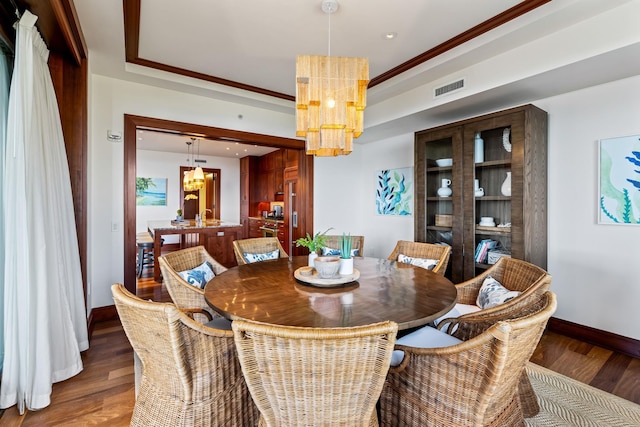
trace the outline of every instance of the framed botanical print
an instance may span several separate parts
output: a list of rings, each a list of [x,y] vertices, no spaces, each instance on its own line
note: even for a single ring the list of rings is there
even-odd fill
[[[599,198],[598,202],[599,208],[598,223],[603,224],[640,225],[640,135],[602,139],[599,148]]]

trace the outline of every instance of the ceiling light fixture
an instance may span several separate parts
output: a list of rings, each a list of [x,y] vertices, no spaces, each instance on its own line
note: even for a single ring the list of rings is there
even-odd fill
[[[184,172],[183,181],[183,191],[193,191],[195,190],[193,182],[193,169]],[[189,164],[188,166],[191,168],[191,146],[196,138],[191,138],[191,141],[186,141],[187,146],[188,150],[188,156],[187,160]]]
[[[203,170],[200,166],[197,166],[193,172],[193,178],[194,188],[197,190],[204,188],[205,184],[205,179],[204,175]],[[199,159],[200,144],[200,140],[198,140],[198,157]],[[191,138],[193,142],[195,142],[195,138]]]
[[[352,150],[353,138],[359,137],[363,131],[363,113],[366,106],[366,91],[369,80],[369,64],[367,58],[331,57],[331,16],[338,8],[338,2],[334,0],[322,0],[322,10],[329,15],[328,56],[298,55],[296,69],[296,136],[305,137],[307,155],[325,156],[348,155]]]

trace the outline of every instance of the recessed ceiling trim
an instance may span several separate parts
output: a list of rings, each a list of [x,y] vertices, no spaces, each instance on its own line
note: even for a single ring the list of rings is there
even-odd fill
[[[495,16],[423,53],[375,77],[370,80],[369,87],[372,87],[392,78],[444,53],[512,20],[537,8],[551,1],[552,0],[526,0],[513,7]]]
[[[140,18],[141,0],[123,0],[125,37],[125,53],[127,62],[164,71],[249,91],[290,101],[296,101],[294,96],[202,73],[192,71],[145,59],[139,57]],[[423,53],[371,79],[368,88],[373,87],[471,40],[522,15],[552,1],[550,0],[524,0],[516,5]]]
[[[139,57],[140,16],[141,4],[141,0],[124,0],[123,8],[125,36],[125,48],[126,62],[198,79],[253,92],[262,94],[291,101],[295,101],[295,96],[289,95],[257,87],[250,85],[184,69],[145,59]]]

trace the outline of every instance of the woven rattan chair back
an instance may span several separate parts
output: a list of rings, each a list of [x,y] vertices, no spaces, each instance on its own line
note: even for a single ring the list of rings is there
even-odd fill
[[[342,328],[306,328],[279,326],[248,321],[234,321],[232,325],[240,361],[250,392],[261,413],[260,426],[379,426],[375,407],[387,373],[398,327],[394,322],[384,322],[365,326]]]
[[[506,288],[513,291],[521,291],[520,295],[502,304],[492,308],[482,310],[482,315],[489,315],[495,312],[499,314],[504,311],[515,310],[516,314],[519,307],[530,305],[529,299],[537,299],[550,289],[551,281],[551,275],[540,267],[523,260],[505,257],[501,257],[494,265],[479,275],[469,280],[456,285],[457,291],[457,303],[464,304],[476,304],[477,296],[486,277],[491,276],[499,282]]]
[[[451,247],[449,246],[426,243],[399,240],[391,254],[387,259],[397,261],[400,254],[414,258],[433,259],[439,261],[432,271],[443,276],[447,269],[451,252]]]
[[[211,317],[198,313],[194,313],[194,319],[204,323],[214,317],[219,317],[220,315],[210,308],[206,302],[204,296],[204,290],[198,288],[185,281],[178,273],[179,272],[192,269],[208,261],[215,275],[223,273],[227,268],[218,263],[205,249],[204,246],[197,246],[172,252],[162,256],[158,260],[162,274],[163,282],[172,300],[177,307],[181,309],[186,309],[199,308],[209,313]]]
[[[253,426],[257,424],[259,415],[246,386],[237,357],[232,332],[209,328],[195,321],[170,303],[158,303],[143,300],[128,292],[122,284],[114,284],[111,290],[123,328],[143,367],[140,386],[131,421],[131,426]]]
[[[527,363],[539,341],[548,320],[556,308],[556,298],[552,292],[546,292],[524,316],[496,323],[477,336],[454,346],[439,348],[417,348],[398,345],[396,349],[404,350],[405,356],[400,365],[391,368],[380,399],[382,426],[415,425],[454,426],[508,426],[525,425],[518,390],[521,378]]]
[[[289,257],[277,237],[262,237],[260,238],[252,238],[237,240],[233,241],[234,254],[235,254],[238,265],[244,265],[248,263],[244,256],[245,253],[254,254],[262,254],[271,252],[275,250],[279,250],[279,258],[287,258]]]
[[[352,251],[358,249],[357,257],[364,257],[364,236],[359,236],[351,235]],[[339,249],[342,237],[342,235],[326,235],[325,247],[333,249]]]

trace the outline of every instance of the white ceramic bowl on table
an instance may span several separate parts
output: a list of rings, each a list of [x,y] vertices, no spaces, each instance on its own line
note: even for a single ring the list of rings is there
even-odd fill
[[[319,278],[331,278],[337,275],[340,265],[340,258],[335,256],[320,256],[314,259],[314,264],[315,268],[318,274]]]

